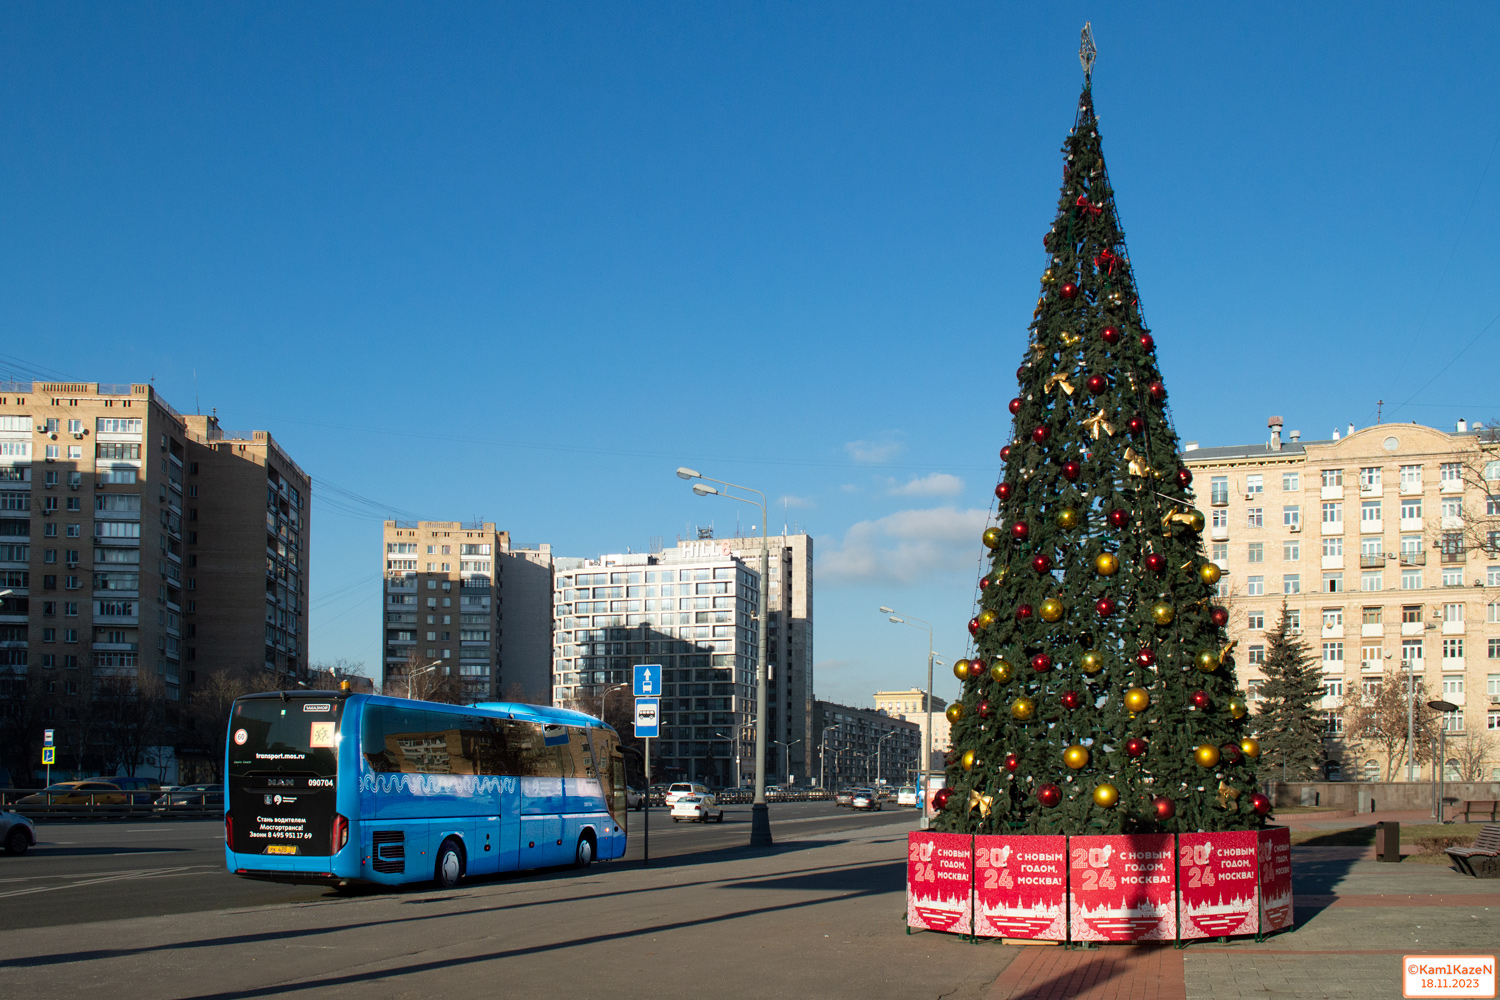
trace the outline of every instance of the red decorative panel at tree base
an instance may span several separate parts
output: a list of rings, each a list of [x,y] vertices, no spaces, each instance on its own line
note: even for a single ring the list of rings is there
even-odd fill
[[[1174,839],[1170,834],[1075,836],[1068,839],[1070,935],[1074,941],[1128,942],[1173,940],[1176,936],[1176,873]]]
[[[1182,939],[1254,934],[1259,926],[1258,871],[1257,863],[1258,837],[1257,831],[1183,833],[1178,838],[1178,886]]]
[[[981,835],[974,838],[975,935],[986,937],[1047,940],[1065,940],[1067,929],[1067,838],[1063,836],[995,836]]]
[[[971,835],[916,831],[909,833],[907,887],[907,923],[912,928],[968,934],[972,929],[973,906],[973,839]]]
[[[1258,830],[1258,873],[1260,916],[1260,929],[1263,934],[1291,927],[1293,922],[1293,899],[1289,829],[1280,827]]]

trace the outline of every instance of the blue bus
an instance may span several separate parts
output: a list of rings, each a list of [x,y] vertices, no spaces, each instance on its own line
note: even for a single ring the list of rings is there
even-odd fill
[[[626,789],[618,733],[597,718],[569,710],[503,702],[458,706],[344,692],[282,692],[247,695],[234,701],[227,731],[225,840],[228,871],[249,878],[296,883],[397,884],[431,879],[448,888],[464,877],[622,857],[626,846]]]

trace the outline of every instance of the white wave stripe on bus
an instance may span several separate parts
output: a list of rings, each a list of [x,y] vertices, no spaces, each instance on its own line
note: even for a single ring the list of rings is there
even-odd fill
[[[511,776],[479,776],[467,775],[404,773],[365,773],[360,780],[360,792],[365,793],[404,793],[416,795],[463,795],[511,793],[516,791],[518,778]]]

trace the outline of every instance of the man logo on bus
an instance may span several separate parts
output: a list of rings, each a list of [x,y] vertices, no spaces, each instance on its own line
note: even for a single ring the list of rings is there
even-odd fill
[[[246,730],[242,728],[237,730],[234,735],[234,742],[238,745],[244,745],[248,739],[248,734]]]

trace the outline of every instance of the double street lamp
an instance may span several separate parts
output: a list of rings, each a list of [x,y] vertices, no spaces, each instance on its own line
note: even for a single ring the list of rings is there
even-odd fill
[[[803,741],[799,739],[789,743],[778,740],[771,741],[784,748],[786,763],[787,784],[789,787],[792,783],[790,753],[791,747]]]
[[[931,768],[933,680],[934,653],[933,648],[933,632],[930,623],[896,612],[892,607],[880,606],[880,612],[889,616],[888,620],[893,623],[909,625],[927,632],[929,640],[929,648],[927,668],[927,686],[925,707],[925,724],[923,734],[923,746],[920,771],[921,777],[920,783],[922,796],[925,801],[928,796],[929,774]]]
[[[413,700],[413,681],[415,676],[433,671],[444,661],[436,660],[425,666],[411,670],[407,674],[407,700]]]
[[[842,727],[840,723],[824,728],[820,734],[818,742],[820,751],[820,787],[826,790],[828,787],[826,781],[826,760],[828,748],[826,744],[826,734]]]
[[[765,766],[768,735],[768,671],[767,660],[769,587],[767,508],[765,495],[758,490],[705,476],[693,469],[680,466],[675,474],[683,480],[704,480],[693,485],[693,492],[700,496],[718,496],[759,507],[761,515],[762,541],[760,568],[760,595],[758,613],[758,649],[755,742],[755,791],[753,803],[750,843],[752,847],[769,846],[772,842],[768,810],[765,797]],[[722,491],[707,483],[715,483],[727,488],[755,494],[759,501]]]

